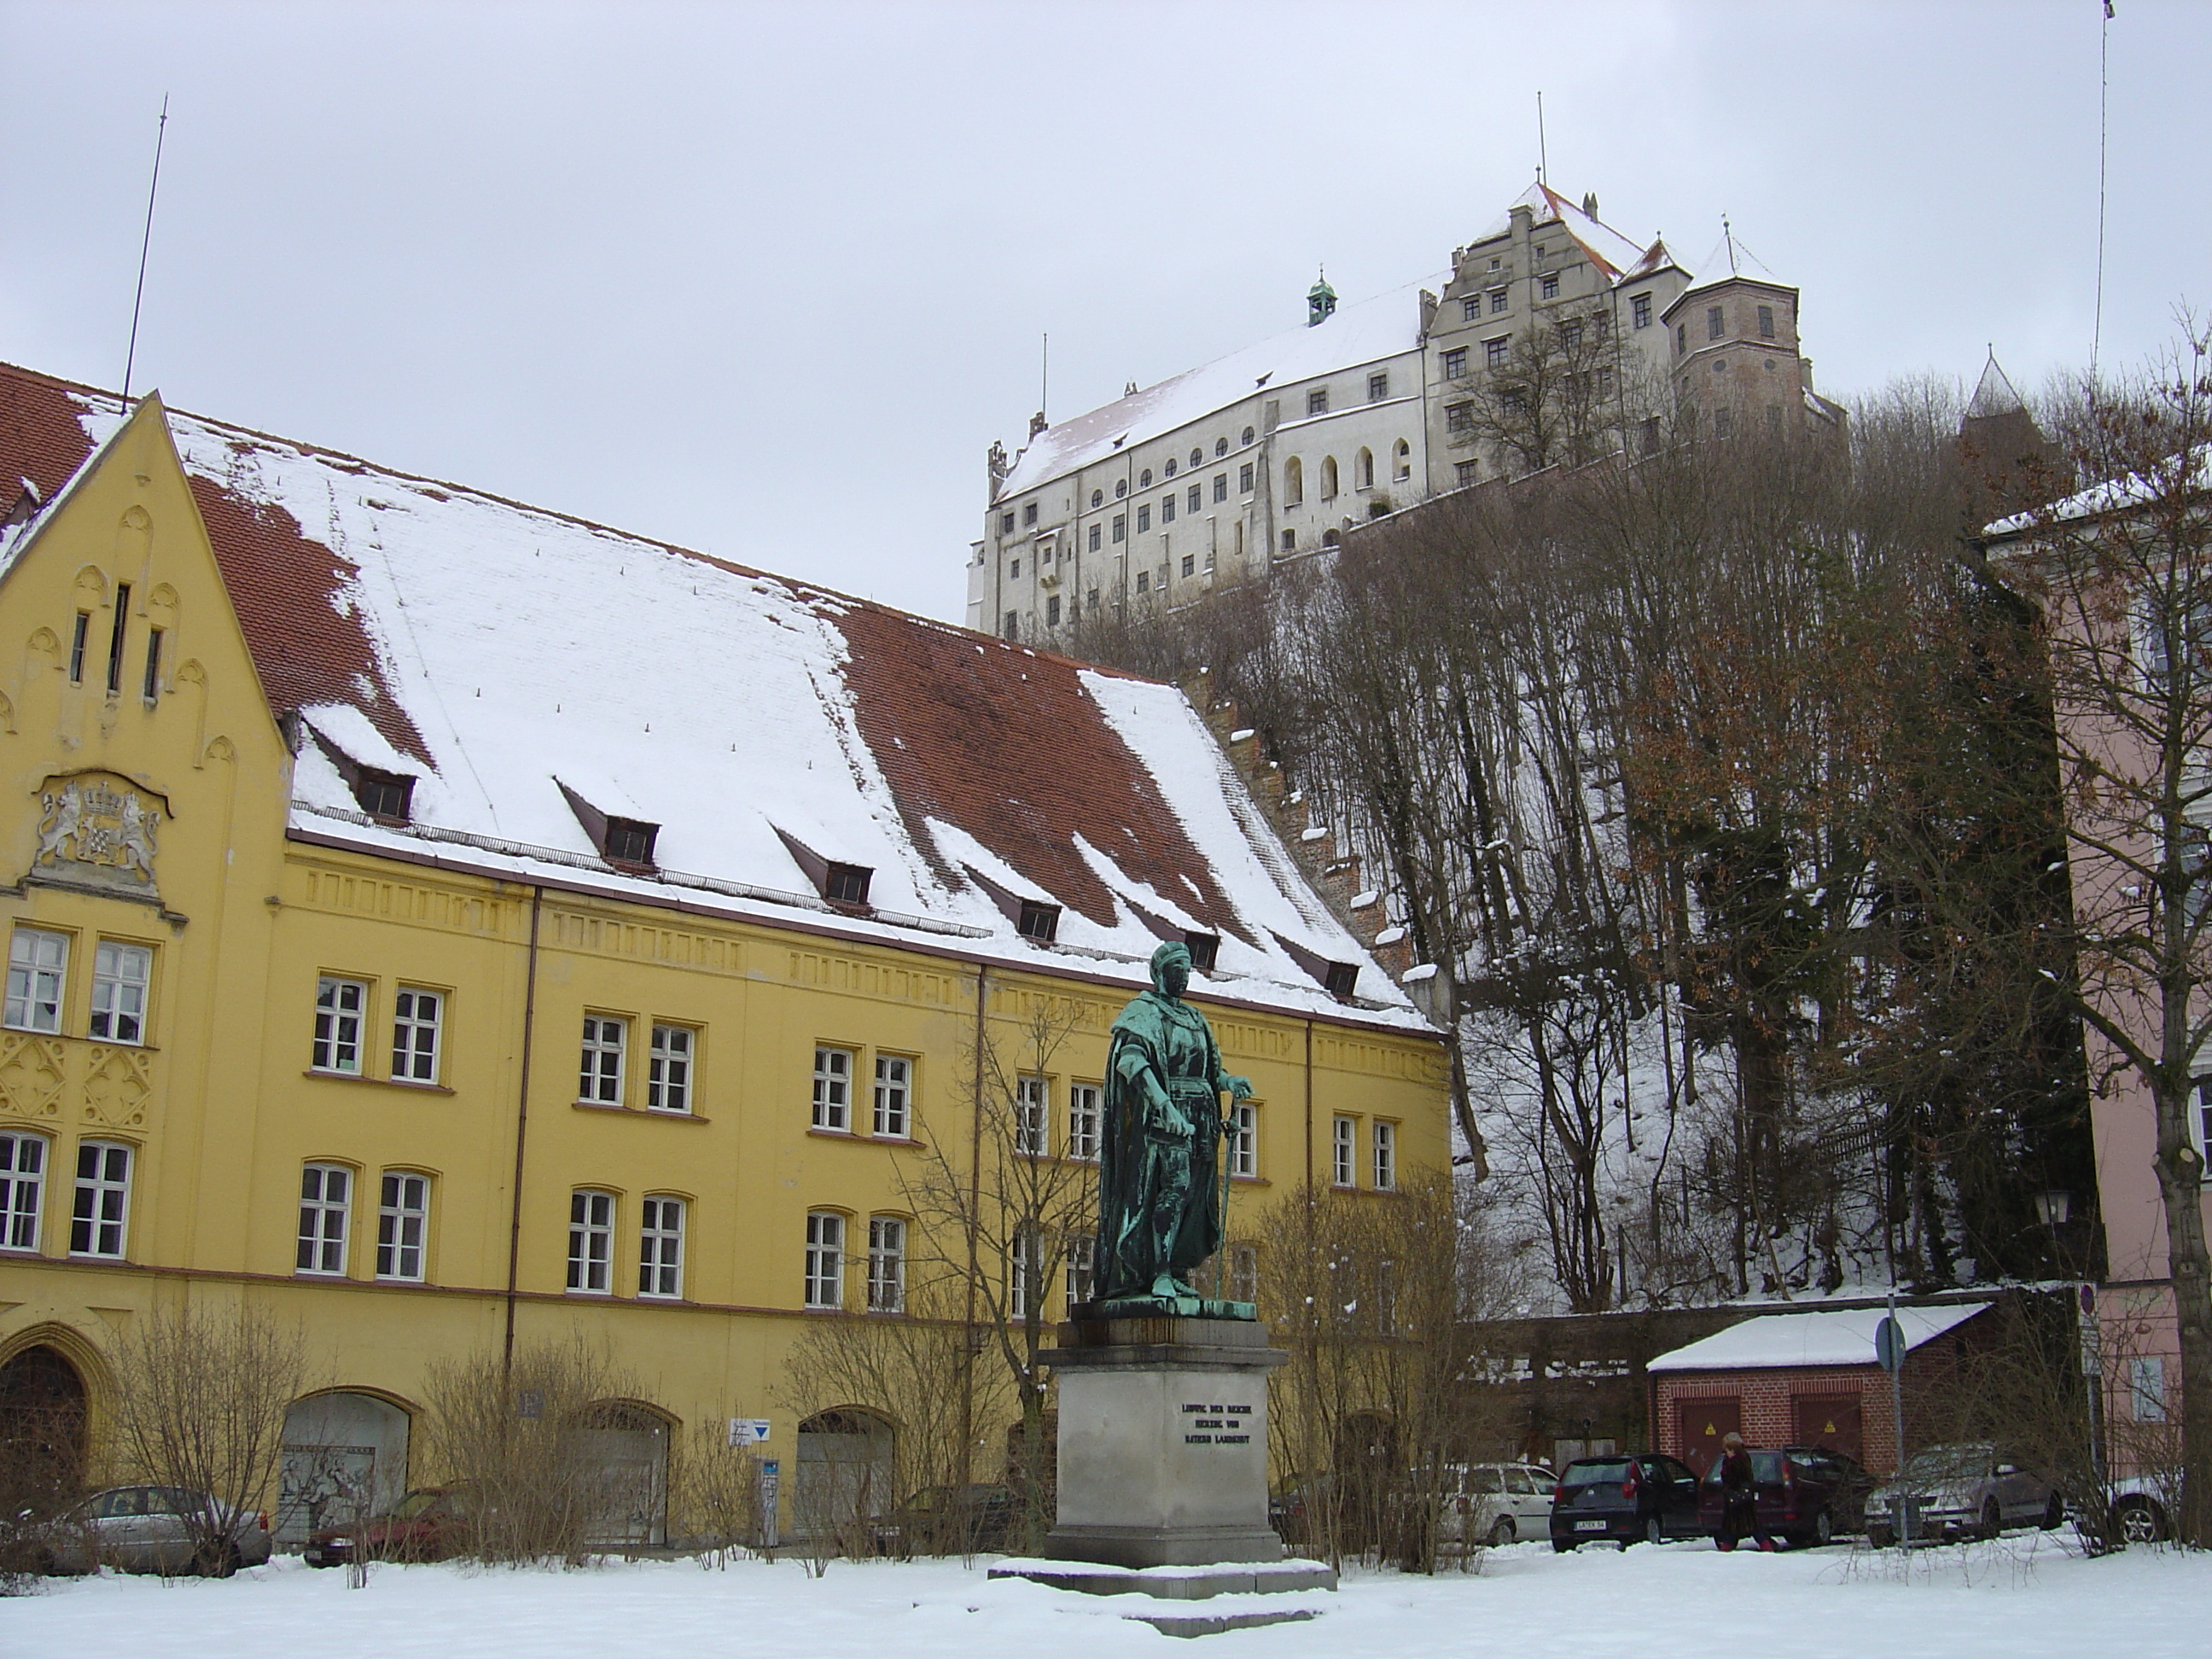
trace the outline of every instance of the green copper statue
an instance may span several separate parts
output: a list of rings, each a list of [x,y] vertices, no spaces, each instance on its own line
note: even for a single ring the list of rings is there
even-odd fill
[[[1152,988],[1132,1000],[1113,1024],[1107,1067],[1095,1316],[1120,1317],[1164,1314],[1221,1318],[1254,1318],[1253,1304],[1200,1298],[1188,1279],[1222,1243],[1225,1197],[1221,1142],[1231,1126],[1221,1109],[1222,1093],[1241,1101],[1252,1092],[1249,1080],[1223,1073],[1218,1048],[1204,1015],[1182,1000],[1193,969],[1189,952],[1181,942],[1157,949],[1151,960]]]

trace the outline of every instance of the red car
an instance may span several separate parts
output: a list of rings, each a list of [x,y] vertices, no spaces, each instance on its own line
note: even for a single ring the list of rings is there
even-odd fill
[[[428,1561],[445,1559],[460,1547],[468,1513],[464,1491],[454,1487],[433,1487],[411,1490],[390,1513],[371,1518],[356,1527],[333,1527],[312,1534],[303,1555],[310,1567],[333,1567],[344,1565],[356,1558],[404,1561]]]
[[[1768,1536],[1796,1545],[1826,1544],[1833,1535],[1863,1530],[1866,1498],[1874,1481],[1854,1460],[1824,1448],[1800,1446],[1749,1451],[1756,1485],[1759,1521]],[[1724,1493],[1721,1483],[1722,1463],[1717,1458],[1699,1486],[1699,1524],[1707,1534],[1719,1537],[1724,1522]]]

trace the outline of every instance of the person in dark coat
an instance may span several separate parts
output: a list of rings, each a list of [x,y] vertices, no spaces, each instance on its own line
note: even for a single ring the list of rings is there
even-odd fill
[[[1760,1551],[1773,1553],[1775,1545],[1759,1516],[1757,1479],[1750,1455],[1740,1433],[1731,1431],[1723,1437],[1720,1474],[1724,1512],[1717,1546],[1721,1551],[1732,1551],[1747,1534],[1754,1538]]]

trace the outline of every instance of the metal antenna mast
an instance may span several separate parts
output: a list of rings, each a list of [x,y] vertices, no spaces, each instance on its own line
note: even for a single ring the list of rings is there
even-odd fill
[[[2094,397],[2101,341],[2101,320],[2105,264],[2106,206],[2106,179],[2109,26],[2114,16],[2113,0],[2104,0],[2100,26],[2100,131],[2098,225],[2095,291],[2090,385]]]
[[[1041,368],[1041,381],[1039,414],[1044,414],[1048,409],[1049,334],[1047,331],[1042,337]]]
[[[1547,185],[1547,152],[1543,111],[1543,94],[1539,88],[1536,93],[1536,103],[1540,149],[1539,182]]]
[[[135,357],[136,336],[138,331],[155,206],[158,188],[159,170],[166,129],[167,98],[166,93],[157,127],[157,139],[149,189],[128,349],[121,395],[127,404]]]

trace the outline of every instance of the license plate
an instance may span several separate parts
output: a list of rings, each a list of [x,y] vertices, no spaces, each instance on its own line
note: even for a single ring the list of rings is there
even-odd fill
[[[1601,1532],[1606,1529],[1607,1522],[1601,1518],[1594,1520],[1580,1520],[1574,1522],[1573,1529],[1577,1532]]]

